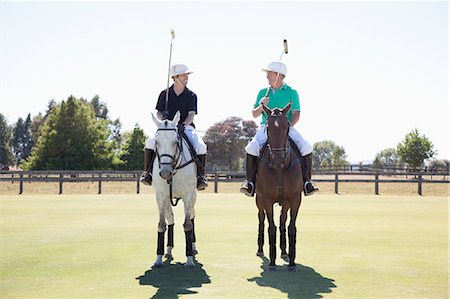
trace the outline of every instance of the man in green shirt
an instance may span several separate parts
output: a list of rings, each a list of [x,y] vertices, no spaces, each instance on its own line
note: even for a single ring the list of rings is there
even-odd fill
[[[268,81],[270,86],[268,91],[266,87],[259,91],[257,98],[252,111],[252,115],[256,118],[262,114],[261,125],[254,137],[245,149],[247,153],[246,167],[247,179],[241,186],[240,191],[249,196],[253,196],[255,192],[255,186],[254,169],[262,147],[267,140],[266,122],[267,116],[264,112],[262,107],[263,103],[271,109],[278,108],[282,109],[290,102],[292,102],[290,110],[287,115],[290,125],[289,135],[297,146],[306,164],[306,172],[303,174],[305,183],[304,188],[305,195],[310,195],[319,190],[311,180],[312,156],[313,147],[302,136],[294,127],[298,122],[300,118],[300,104],[297,91],[293,89],[283,81],[287,73],[287,68],[285,64],[281,62],[272,62],[267,67],[261,70],[266,72]]]

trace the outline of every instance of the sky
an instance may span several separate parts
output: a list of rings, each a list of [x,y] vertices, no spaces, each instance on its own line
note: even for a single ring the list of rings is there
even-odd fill
[[[449,9],[447,1],[344,1],[234,1],[160,1],[119,2],[115,1],[31,2],[1,1],[0,111],[11,125],[20,117],[44,113],[51,98],[60,103],[71,95],[91,100],[96,94],[106,104],[112,119],[120,118],[124,130],[132,130],[137,123],[149,136],[154,134],[155,126],[151,118],[159,93],[166,88],[171,38],[170,30],[174,29],[172,64],[180,63],[188,65],[194,72],[189,78],[188,87],[198,95],[198,114],[194,120],[200,133],[231,116],[252,120],[251,110],[259,90],[268,87],[267,79],[261,69],[271,62],[279,59],[283,49],[283,39],[287,39],[289,52],[281,58],[289,70],[284,82],[299,92],[301,111],[300,122],[295,126],[311,144],[328,139],[345,148],[347,160],[353,163],[369,162],[383,149],[395,147],[415,128],[433,142],[438,159],[450,159],[449,126],[448,43]]]

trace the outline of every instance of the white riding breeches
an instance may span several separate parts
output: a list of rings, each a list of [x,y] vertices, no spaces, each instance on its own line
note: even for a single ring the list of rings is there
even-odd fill
[[[254,156],[259,157],[262,147],[267,141],[268,137],[267,138],[267,133],[266,126],[264,125],[259,128],[257,132],[251,141],[246,145],[245,149],[247,153]],[[308,155],[308,154],[312,153],[313,149],[312,145],[306,140],[302,136],[294,127],[290,127],[289,133],[289,137],[291,137],[299,149],[302,156]]]
[[[199,137],[192,126],[186,126],[184,130],[189,140],[192,144],[197,154],[198,155],[202,155],[206,154],[207,150],[207,147],[203,140]],[[148,149],[154,150],[155,148],[155,141],[153,137],[149,137],[146,142],[145,148]]]

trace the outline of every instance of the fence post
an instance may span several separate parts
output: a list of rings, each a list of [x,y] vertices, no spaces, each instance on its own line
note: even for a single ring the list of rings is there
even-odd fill
[[[103,175],[99,174],[98,181],[99,182],[98,185],[98,194],[101,194],[102,182],[102,176]]]
[[[338,174],[335,174],[335,193],[338,194]]]
[[[23,174],[20,174],[19,183],[19,194],[22,194],[23,192]]]
[[[421,195],[422,195],[422,174],[419,174],[418,177],[418,194]]]
[[[214,176],[214,193],[218,193],[218,175],[217,171],[215,171]]]
[[[140,192],[140,179],[141,178],[137,177],[136,190],[137,194],[141,193]]]
[[[59,175],[59,194],[62,194],[63,192],[63,175],[61,172]]]
[[[375,194],[378,195],[379,193],[379,175],[377,174],[375,174]]]

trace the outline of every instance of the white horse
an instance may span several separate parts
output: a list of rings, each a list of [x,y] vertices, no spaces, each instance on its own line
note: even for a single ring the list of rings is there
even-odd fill
[[[182,138],[178,132],[177,125],[181,114],[177,112],[173,120],[169,120],[159,121],[152,113],[152,117],[158,129],[155,135],[155,148],[156,156],[153,166],[152,172],[153,180],[159,212],[158,234],[157,257],[153,267],[162,267],[163,263],[162,259],[164,251],[164,236],[166,229],[166,220],[168,225],[168,240],[166,252],[166,258],[172,259],[174,217],[172,208],[181,198],[184,204],[185,220],[183,225],[186,239],[186,254],[187,258],[186,267],[195,267],[193,256],[197,252],[195,244],[194,220],[195,214],[194,206],[197,198],[197,182],[196,165],[189,150],[187,142]],[[173,202],[173,198],[176,198],[176,203]]]

